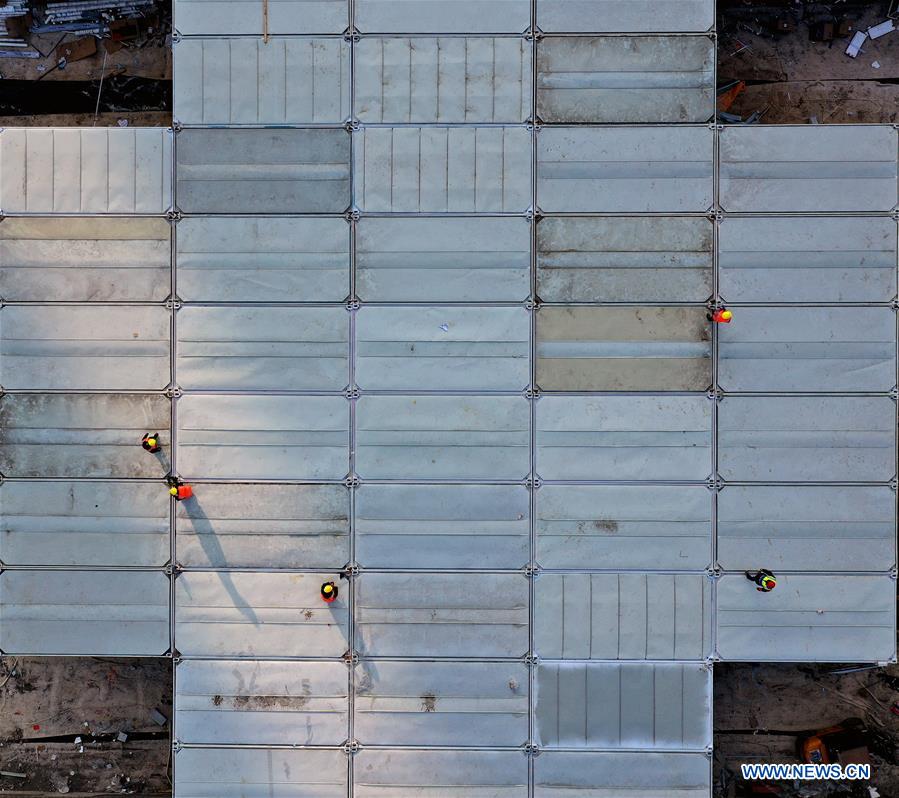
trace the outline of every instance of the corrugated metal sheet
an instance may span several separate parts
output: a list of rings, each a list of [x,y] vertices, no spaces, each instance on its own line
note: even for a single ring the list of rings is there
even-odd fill
[[[203,484],[192,501],[176,503],[177,559],[185,567],[244,567],[341,569],[349,560],[349,490],[342,485],[297,485]]]
[[[258,748],[224,749],[183,748],[175,753],[175,793],[181,798],[246,798],[254,790],[261,790],[282,798],[346,798],[348,773],[347,756],[343,751],[323,749],[274,749]]]
[[[887,575],[877,576],[778,574],[777,590],[760,594],[753,583],[739,573],[724,575],[717,584],[717,649],[723,659],[737,661],[778,661],[857,662],[889,660],[896,653],[896,582]]]
[[[532,103],[531,46],[524,38],[468,37],[418,38],[375,38],[365,37],[357,45],[354,53],[356,74],[355,89],[355,114],[363,123],[521,123],[530,116]]]
[[[713,198],[713,132],[707,127],[655,128],[650,127],[582,128],[559,128],[545,127],[538,134],[538,205],[545,212],[618,212],[625,213],[704,212],[711,206]]]
[[[528,760],[522,751],[382,750],[367,749],[360,752],[354,759],[354,795],[360,798],[433,798],[443,795],[451,795],[455,798],[526,798],[528,791]]]
[[[604,32],[702,32],[713,27],[715,20],[715,0],[616,0],[537,0],[537,24],[544,32],[581,32],[585,30]]]
[[[328,308],[321,307],[301,308],[256,307],[250,308],[186,307],[177,315],[177,371],[179,385],[186,390],[256,391],[261,390],[343,390],[349,381],[349,314],[344,307]]]
[[[521,663],[424,663],[363,661],[356,669],[354,735],[364,745],[521,746],[528,740],[528,667]]]
[[[0,224],[0,281],[4,301],[79,301],[83,302],[126,301],[162,302],[170,293],[171,273],[170,224],[164,219],[86,218],[20,218],[4,218]]]
[[[38,482],[6,481],[0,488],[0,523],[4,532],[0,539],[0,561],[7,565],[138,566],[163,566],[169,559],[169,494],[163,485],[142,483]]]
[[[416,396],[363,396],[357,403],[356,429],[357,433],[356,469],[366,479],[491,479],[512,480],[523,479],[528,472],[529,426],[529,405],[523,398],[506,396],[486,397]]]
[[[544,480],[706,480],[711,470],[711,402],[704,396],[650,397],[646,396],[596,397],[567,397],[545,396],[537,403],[537,471]]]
[[[409,302],[424,301],[439,302],[524,301],[529,292],[529,226],[524,219],[487,218],[362,218],[356,227],[356,292],[363,300]]]
[[[535,761],[535,798],[569,798],[580,793],[591,798],[619,798],[623,795],[633,798],[706,798],[712,793],[709,758],[704,754],[608,752],[577,752],[545,751]]]
[[[434,657],[522,657],[528,649],[528,579],[522,574],[421,573],[415,574],[389,574],[368,572],[356,582],[355,613],[356,632],[355,647],[363,654],[373,656]]]
[[[438,562],[440,568],[472,568],[517,569],[524,567],[529,558],[529,496],[525,486],[471,485],[362,485],[356,493],[355,508],[356,559],[366,568],[434,568]]]
[[[264,29],[263,16],[263,6],[260,0],[174,0],[174,20],[176,29],[183,35],[262,35]],[[348,18],[347,0],[268,0],[268,30],[270,34],[308,34],[321,33],[340,34],[348,27]]]
[[[350,115],[349,45],[343,39],[272,39],[266,43],[259,39],[196,39],[186,38],[174,43],[174,117],[184,125],[263,125],[321,123],[342,124]]]
[[[0,472],[9,477],[163,477],[169,470],[168,448],[170,444],[170,401],[163,396],[6,394],[0,398]],[[155,456],[149,455],[139,446],[143,433],[159,431],[163,452]]]
[[[762,561],[768,568],[806,571],[821,570],[886,571],[895,564],[896,507],[895,494],[888,487],[728,486],[718,494],[718,560],[726,569],[738,571],[757,567]]]
[[[709,220],[697,218],[650,218],[628,217],[602,218],[547,218],[540,219],[537,228],[537,291],[543,302],[704,302],[711,296],[713,228]]]
[[[709,37],[573,37],[557,38],[550,36],[540,40],[538,50],[537,107],[540,118],[547,123],[646,123],[661,124],[707,122],[714,113],[714,74],[715,44]]]
[[[703,486],[585,486],[550,485],[542,485],[536,496],[537,562],[544,568],[579,568],[584,567],[612,569],[701,569],[709,566],[712,505],[708,490]]]
[[[646,663],[541,663],[537,668],[536,733],[539,744],[548,748],[617,749],[621,748],[701,750],[711,744],[711,670],[702,664]]]
[[[531,160],[529,132],[524,127],[365,128],[354,138],[355,202],[362,210],[370,212],[524,212],[530,205]]]
[[[348,700],[349,672],[345,662],[283,662],[261,661],[245,662],[224,660],[220,661],[182,661],[177,666],[175,731],[179,742],[190,744],[245,744],[340,745],[348,738]]]
[[[363,33],[384,32],[411,33],[522,33],[530,24],[530,8],[528,0],[408,0],[398,3],[393,0],[357,0],[355,7],[355,24]]]
[[[530,316],[524,308],[364,307],[356,314],[356,383],[364,390],[522,390],[529,384]]]
[[[169,579],[163,572],[39,571],[7,570],[0,575],[0,648],[5,654],[123,656],[161,656],[169,647]]]
[[[535,601],[534,646],[541,659],[702,659],[710,653],[710,628],[711,610],[710,583],[705,574],[562,574],[544,573],[535,581]]]
[[[745,302],[887,302],[896,294],[897,225],[890,218],[834,217],[804,218],[740,218],[728,217],[719,225],[719,269],[720,291],[725,300]]]
[[[178,223],[177,244],[178,295],[184,300],[192,302],[341,302],[349,295],[349,226],[343,219],[329,218],[312,219],[304,218],[231,217],[225,218],[184,218]]]
[[[543,391],[696,391],[709,389],[711,382],[711,334],[706,308],[649,307],[636,308],[543,307],[536,317],[537,343],[536,381]]]
[[[896,316],[889,307],[877,308],[742,308],[736,311],[733,323],[722,326],[719,336],[719,384],[728,391],[801,391],[888,392],[896,383]]]
[[[185,656],[248,657],[338,657],[348,650],[348,599],[344,590],[332,604],[323,604],[319,592],[323,581],[338,580],[335,572],[292,574],[229,572],[183,572],[175,582],[176,618],[175,628],[176,646]]]
[[[163,390],[170,382],[170,339],[171,313],[163,307],[6,306],[0,312],[0,381],[6,389],[125,390]]]
[[[201,477],[247,479],[344,479],[348,469],[348,447],[349,404],[344,397],[229,396],[187,395],[178,400],[179,452],[178,468],[183,476],[191,478]]]
[[[719,405],[719,473],[726,479],[734,481],[816,481],[885,482],[895,476],[896,405],[887,397],[726,397]]]
[[[22,128],[8,127],[0,131],[0,207],[4,212],[67,213],[162,213],[171,206],[172,142],[171,131],[161,128]]]
[[[890,211],[897,203],[897,132],[887,126],[820,125],[812,127],[726,126],[720,134],[720,203],[728,211],[781,212],[814,211]]]
[[[177,161],[177,204],[182,211],[190,213],[343,213],[350,204],[350,135],[342,129],[251,130],[229,129],[185,129],[178,134]]]

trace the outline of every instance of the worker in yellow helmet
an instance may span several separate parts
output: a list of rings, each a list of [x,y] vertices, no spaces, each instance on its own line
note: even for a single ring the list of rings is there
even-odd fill
[[[144,434],[141,443],[143,449],[151,453],[157,453],[162,450],[158,431],[153,433],[148,433]]]
[[[332,581],[328,581],[323,583],[320,590],[321,598],[327,603],[331,603],[335,601],[338,595],[338,586]]]

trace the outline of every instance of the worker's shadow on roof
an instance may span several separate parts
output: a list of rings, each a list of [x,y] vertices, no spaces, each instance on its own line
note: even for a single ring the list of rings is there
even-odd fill
[[[195,496],[184,501],[184,508],[202,549],[212,567],[227,567],[227,561],[225,553],[220,544],[217,533],[212,522],[203,509],[199,499]],[[217,574],[234,605],[251,623],[257,626],[261,625],[259,618],[235,586],[231,573],[218,571]]]

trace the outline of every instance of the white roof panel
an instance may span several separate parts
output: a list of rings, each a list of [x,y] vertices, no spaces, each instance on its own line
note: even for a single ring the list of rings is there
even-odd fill
[[[537,25],[545,32],[669,32],[703,32],[712,28],[715,22],[715,0],[537,0]]]
[[[174,0],[174,27],[183,35],[262,35],[264,28],[262,4],[255,0]],[[268,0],[268,33],[273,34],[305,34],[320,33],[341,34],[348,26],[348,9],[346,0]]]
[[[528,0],[398,0],[356,0],[355,13],[355,24],[364,33],[492,33],[499,32],[522,33],[530,24],[530,8]]]

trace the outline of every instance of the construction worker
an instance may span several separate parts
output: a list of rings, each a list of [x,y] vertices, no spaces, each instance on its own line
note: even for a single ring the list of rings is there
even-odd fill
[[[160,452],[162,448],[159,441],[159,435],[158,431],[153,433],[146,433],[143,437],[141,443],[143,449],[154,454]]]
[[[167,483],[169,486],[169,493],[174,497],[176,501],[181,501],[192,498],[194,494],[191,486],[176,478],[171,477],[167,479]]]
[[[329,581],[322,584],[320,592],[322,599],[327,603],[331,603],[335,601],[338,595],[338,587],[333,581]]]
[[[717,308],[710,314],[706,317],[711,321],[717,323],[722,323],[726,324],[731,322],[734,314],[724,306]]]
[[[745,571],[746,578],[753,582],[757,585],[757,591],[762,592],[771,592],[776,586],[776,577],[770,570],[762,569],[756,572]]]

